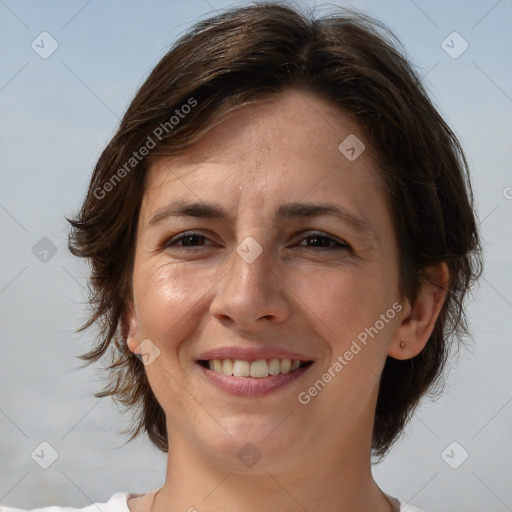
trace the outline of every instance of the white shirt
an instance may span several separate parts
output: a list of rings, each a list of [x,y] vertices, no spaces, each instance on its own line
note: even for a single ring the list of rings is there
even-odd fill
[[[131,512],[128,506],[127,501],[132,498],[144,495],[142,494],[120,492],[113,495],[107,503],[95,503],[80,509],[74,508],[53,506],[41,508],[33,509],[29,512],[74,512],[78,511],[83,512],[97,512],[101,509],[101,512]],[[396,512],[423,512],[411,505],[405,503],[395,498],[389,498],[396,505]],[[26,512],[25,510],[21,509],[3,506],[0,506],[0,512]]]

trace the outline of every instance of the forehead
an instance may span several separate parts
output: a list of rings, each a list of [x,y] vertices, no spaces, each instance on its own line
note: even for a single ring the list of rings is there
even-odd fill
[[[275,100],[246,106],[228,114],[182,155],[158,159],[152,162],[148,171],[147,186],[143,203],[143,212],[146,222],[154,211],[173,199],[191,199],[208,202],[225,201],[226,208],[236,210],[241,203],[259,213],[263,204],[304,200],[337,202],[364,217],[364,205],[374,200],[384,201],[380,185],[380,176],[371,156],[371,149],[353,115],[343,111],[327,100],[303,91],[289,90],[278,96]],[[355,159],[349,159],[339,146],[346,140],[365,143],[364,151]],[[359,152],[362,146],[354,148]]]
[[[313,156],[323,155],[327,146],[331,155],[337,161],[341,155],[337,146],[350,135],[363,138],[362,130],[355,116],[332,102],[316,94],[296,89],[289,89],[282,92],[274,98],[239,107],[226,115],[219,121],[198,141],[179,156],[172,157],[175,162],[199,162],[210,159],[215,155],[238,160],[248,158],[254,159],[256,154],[248,155],[249,150],[257,150],[264,155],[270,148],[275,154],[278,150],[293,152],[298,158],[302,155]],[[243,139],[247,151],[240,152],[240,148],[228,143],[234,139]],[[367,144],[364,156],[368,157],[372,150]]]

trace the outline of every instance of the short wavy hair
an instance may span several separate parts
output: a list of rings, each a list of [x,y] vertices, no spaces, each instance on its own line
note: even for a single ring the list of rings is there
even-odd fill
[[[413,302],[429,267],[446,261],[450,275],[446,299],[429,340],[419,355],[406,361],[388,357],[381,378],[375,416],[372,446],[374,455],[383,456],[399,436],[425,392],[439,390],[445,378],[443,371],[453,341],[460,342],[468,333],[465,298],[482,271],[481,249],[467,163],[457,138],[435,108],[396,37],[378,21],[359,12],[340,8],[318,18],[296,6],[270,2],[253,4],[226,11],[197,23],[169,49],[139,89],[115,133],[96,164],[82,208],[70,222],[69,248],[74,255],[88,259],[92,270],[89,283],[90,316],[80,330],[99,324],[99,336],[93,349],[80,357],[89,364],[110,353],[107,384],[97,397],[109,396],[133,412],[129,441],[144,430],[158,449],[168,451],[165,413],[150,388],[143,363],[126,348],[127,305],[132,293],[132,275],[137,223],[150,157],[182,154],[224,115],[247,104],[271,100],[288,88],[311,91],[330,101],[334,109],[351,113],[358,122],[373,152],[383,182],[399,244],[400,294]],[[147,152],[137,151],[144,146],[152,148]]]

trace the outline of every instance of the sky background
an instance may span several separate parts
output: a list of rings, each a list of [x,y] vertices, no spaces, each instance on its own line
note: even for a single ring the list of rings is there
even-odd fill
[[[97,400],[92,394],[100,389],[99,366],[81,369],[78,355],[89,349],[95,333],[75,334],[86,316],[86,266],[68,254],[66,216],[72,215],[81,203],[94,165],[139,86],[172,42],[195,22],[222,8],[249,3],[219,0],[157,1],[28,1],[0,0],[0,318],[2,353],[0,377],[0,503],[25,508],[53,505],[80,507],[107,500],[116,492],[146,492],[162,485],[165,472],[165,459],[144,436],[127,445],[120,432],[129,422],[108,399]],[[512,69],[510,55],[512,44],[512,0],[451,1],[401,0],[383,2],[364,0],[331,5],[349,5],[382,20],[399,37],[438,108],[461,141],[469,160],[485,251],[485,273],[468,309],[474,339],[454,362],[443,396],[435,402],[425,401],[391,454],[373,470],[382,489],[429,512],[501,512],[512,510],[512,374],[511,369],[512,261],[511,225],[512,215]],[[42,450],[58,458],[46,470],[38,465],[31,455]],[[311,1],[299,3],[310,6],[327,4]],[[451,48],[441,45],[449,37]],[[43,53],[58,45],[50,56]]]

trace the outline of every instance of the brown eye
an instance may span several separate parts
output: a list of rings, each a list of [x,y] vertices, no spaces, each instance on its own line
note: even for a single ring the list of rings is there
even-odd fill
[[[194,247],[206,245],[204,242],[209,239],[199,233],[192,232],[188,232],[172,238],[166,243],[166,247]]]
[[[349,246],[345,243],[341,242],[330,236],[323,234],[318,233],[314,233],[307,236],[302,239],[306,241],[306,244],[298,244],[309,248],[316,249],[314,248],[331,250],[342,249],[347,249]]]

